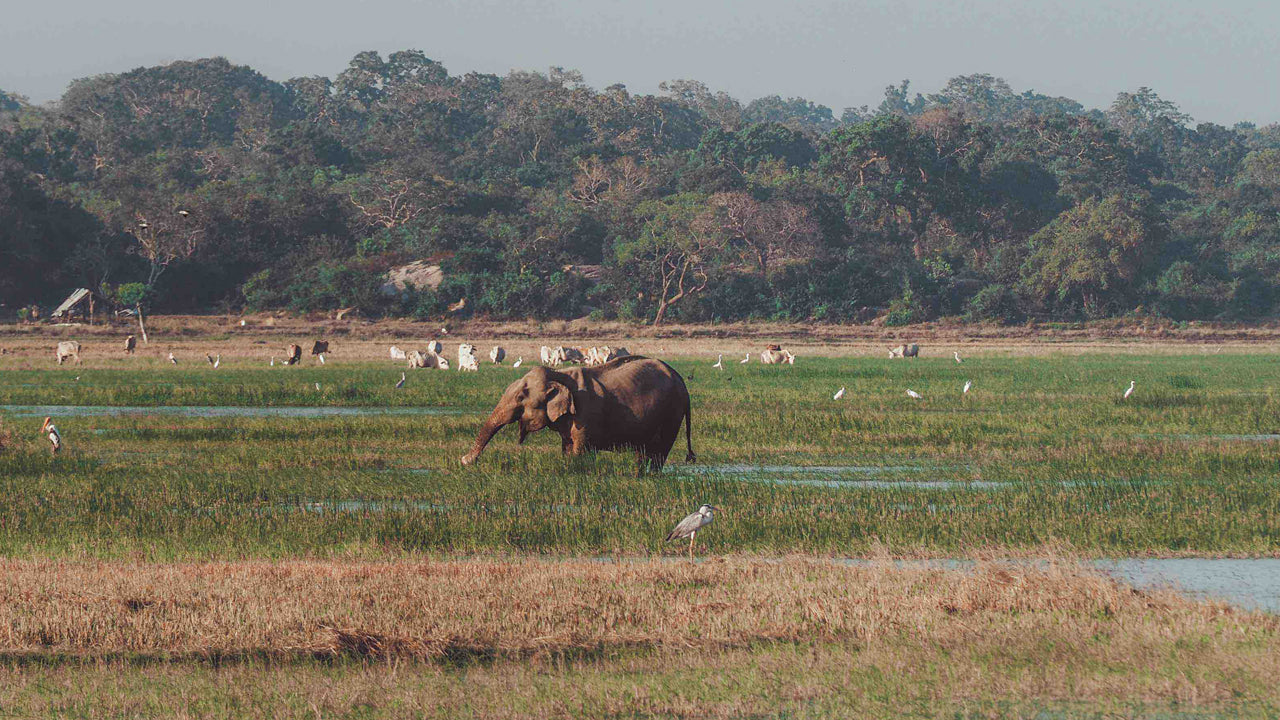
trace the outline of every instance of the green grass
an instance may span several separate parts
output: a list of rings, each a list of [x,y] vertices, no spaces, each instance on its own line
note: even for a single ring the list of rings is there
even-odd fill
[[[1113,357],[1098,355],[1056,357],[895,360],[801,358],[795,367],[736,366],[717,373],[705,360],[675,360],[694,396],[694,443],[702,471],[689,472],[676,451],[665,473],[636,477],[634,458],[617,452],[570,460],[560,455],[558,438],[545,431],[518,447],[514,429],[504,430],[474,468],[457,464],[501,390],[521,372],[484,366],[479,374],[414,371],[405,390],[393,390],[400,367],[373,363],[283,369],[223,362],[225,367],[114,362],[107,370],[88,366],[41,370],[0,370],[0,405],[193,405],[447,408],[452,414],[293,418],[197,418],[147,414],[81,417],[53,412],[70,450],[54,459],[36,432],[41,418],[0,410],[9,448],[0,455],[0,554],[173,558],[496,553],[598,554],[659,552],[668,527],[703,501],[727,510],[699,540],[709,553],[953,554],[987,546],[1011,549],[1064,545],[1084,554],[1280,555],[1280,443],[1214,437],[1280,433],[1280,363],[1270,357],[1227,355]],[[827,477],[772,472],[749,479],[704,470],[716,465],[839,465],[895,468],[886,474],[848,473],[845,479],[1006,483],[997,489],[836,488],[772,483],[769,479]],[[1131,379],[1139,383],[1132,399],[1119,399]],[[830,398],[841,385],[849,389],[841,403]],[[967,398],[959,392],[966,379],[975,384]],[[922,402],[906,397],[908,387],[924,395]]]

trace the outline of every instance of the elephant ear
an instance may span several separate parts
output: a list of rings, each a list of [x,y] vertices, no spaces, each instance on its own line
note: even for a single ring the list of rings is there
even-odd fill
[[[572,394],[568,387],[558,382],[551,382],[547,397],[547,414],[550,421],[554,422],[566,414],[573,415],[576,410]]]

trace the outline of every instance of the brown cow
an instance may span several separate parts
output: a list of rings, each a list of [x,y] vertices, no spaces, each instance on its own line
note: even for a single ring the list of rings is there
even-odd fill
[[[136,346],[136,340],[134,335],[128,335],[125,342],[125,350],[126,354],[133,354],[135,350]]]
[[[302,354],[302,347],[296,344],[290,344],[287,349],[286,356],[286,365],[293,365],[300,362]]]
[[[329,352],[329,344],[327,341],[317,340],[314,343],[310,353],[313,356],[319,355],[323,353]]]

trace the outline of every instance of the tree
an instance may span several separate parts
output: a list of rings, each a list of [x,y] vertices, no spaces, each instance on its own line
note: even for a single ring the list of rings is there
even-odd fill
[[[1041,302],[1064,304],[1079,302],[1087,314],[1100,314],[1108,304],[1130,295],[1155,242],[1158,229],[1143,207],[1124,196],[1115,195],[1102,199],[1088,199],[1078,206],[1065,211],[1046,227],[1031,238],[1032,252],[1023,267],[1024,287]]]
[[[743,191],[713,194],[708,202],[721,234],[733,245],[737,247],[744,258],[758,269],[761,278],[767,278],[771,268],[784,261],[809,259],[816,247],[820,229],[805,207],[782,200],[759,201]]]
[[[726,243],[715,224],[707,217],[705,198],[694,194],[682,194],[659,200],[643,202],[636,211],[645,220],[640,236],[632,241],[620,241],[615,246],[615,263],[637,277],[648,287],[656,305],[653,325],[661,325],[671,307],[707,288],[712,267],[720,258]]]

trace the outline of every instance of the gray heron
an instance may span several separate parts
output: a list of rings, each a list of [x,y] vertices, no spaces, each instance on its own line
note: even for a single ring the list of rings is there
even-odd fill
[[[675,527],[666,537],[664,543],[687,537],[690,541],[689,550],[690,559],[693,560],[693,551],[696,534],[702,528],[712,523],[714,519],[713,512],[720,510],[709,504],[703,504],[697,511],[689,515],[679,522]]]
[[[41,434],[46,434],[51,444],[51,452],[55,455],[61,451],[63,444],[60,433],[52,421],[51,417],[46,416],[42,424],[40,431]]]

